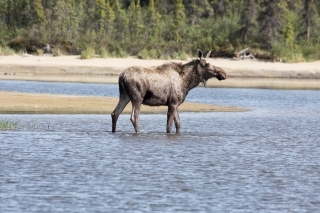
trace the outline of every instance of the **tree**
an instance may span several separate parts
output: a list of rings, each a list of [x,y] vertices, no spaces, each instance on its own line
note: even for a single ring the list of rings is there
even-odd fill
[[[33,5],[36,16],[37,23],[41,26],[44,26],[46,23],[46,18],[44,13],[44,9],[42,5],[41,0],[34,0]]]
[[[141,35],[144,27],[142,20],[140,2],[140,0],[136,0],[136,4],[134,0],[133,0],[130,5],[129,10],[129,32],[131,36],[131,39],[134,40],[138,39],[139,35]]]
[[[283,34],[283,37],[287,46],[288,47],[292,48],[294,43],[295,37],[294,29],[293,27],[293,23],[292,12],[288,10],[286,11],[285,24],[282,34]]]
[[[257,9],[257,7],[254,1],[255,0],[248,0],[244,2],[243,8],[240,16],[240,20],[239,23],[241,27],[240,29],[240,33],[242,37],[242,40],[243,44],[246,44],[248,39],[248,37],[252,32],[256,25]]]
[[[155,9],[154,0],[150,0],[149,2],[148,11],[147,16],[148,14],[149,19],[147,19],[148,21],[148,26],[150,33],[149,32],[149,37],[151,41],[158,40],[158,39],[160,32],[160,21],[161,15]]]
[[[186,19],[185,8],[182,2],[182,0],[174,0],[174,9],[173,26],[174,38],[177,43],[180,41],[182,41],[181,32],[182,31],[185,24]]]
[[[128,33],[128,27],[129,21],[126,16],[125,12],[121,7],[121,3],[120,5],[119,0],[113,0],[112,7],[112,8],[115,13],[115,19],[113,23],[114,28],[113,36],[113,40],[119,43],[124,41],[127,37]]]
[[[262,0],[262,9],[260,13],[259,19],[260,25],[260,37],[262,42],[266,43],[266,48],[270,48],[272,44],[273,43],[277,41],[281,38],[280,31],[284,23],[287,5],[286,0]]]
[[[315,24],[316,15],[317,13],[315,0],[304,0],[303,15],[303,24],[304,30],[303,34],[304,34],[307,40],[309,40],[310,36],[311,28],[311,26]]]

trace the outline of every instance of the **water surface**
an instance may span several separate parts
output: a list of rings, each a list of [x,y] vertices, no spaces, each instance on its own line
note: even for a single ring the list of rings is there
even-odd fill
[[[320,134],[318,130],[320,125],[320,96],[319,91],[235,89],[223,89],[197,88],[190,92],[187,100],[196,102],[238,106],[250,108],[249,112],[189,113],[180,113],[181,125],[181,134],[165,134],[166,114],[140,115],[140,124],[141,134],[135,134],[129,119],[130,115],[121,115],[118,124],[119,133],[111,134],[111,115],[0,115],[0,120],[18,121],[18,130],[0,131],[0,206],[1,212],[191,212],[318,212],[320,204]],[[65,87],[63,91],[68,94],[117,96],[117,85],[63,84],[48,83],[42,88],[50,88],[53,94],[56,88]],[[35,83],[33,92],[41,92],[39,84]]]

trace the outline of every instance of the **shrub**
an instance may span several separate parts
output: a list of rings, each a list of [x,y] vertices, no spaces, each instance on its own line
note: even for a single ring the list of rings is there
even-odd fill
[[[93,48],[91,47],[87,47],[86,50],[82,51],[81,54],[81,59],[89,59],[94,58],[95,54],[95,52]]]

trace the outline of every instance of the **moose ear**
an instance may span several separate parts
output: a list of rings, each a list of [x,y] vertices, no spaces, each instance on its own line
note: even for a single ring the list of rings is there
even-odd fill
[[[209,57],[211,53],[211,51],[209,51],[206,56],[206,58],[210,58]]]
[[[198,51],[198,59],[201,60],[203,56],[203,54],[201,50],[199,48]]]

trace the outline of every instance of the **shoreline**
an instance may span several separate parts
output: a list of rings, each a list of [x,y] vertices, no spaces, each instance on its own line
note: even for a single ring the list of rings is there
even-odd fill
[[[144,60],[130,57],[128,58],[111,58],[103,59],[99,58],[87,59],[82,60],[77,56],[64,56],[54,57],[50,55],[25,57],[16,55],[12,56],[0,56],[0,80],[19,80],[44,81],[94,83],[117,83],[117,78],[120,72],[126,68],[132,66],[155,67],[168,62],[177,62],[185,63],[188,61],[176,60]],[[312,62],[296,63],[264,62],[250,59],[238,61],[229,59],[211,58],[207,61],[216,66],[223,68],[227,73],[228,78],[224,81],[219,81],[215,79],[210,79],[207,83],[207,87],[250,88],[287,89],[311,89],[320,90],[320,61]]]

